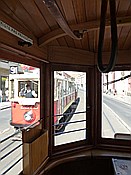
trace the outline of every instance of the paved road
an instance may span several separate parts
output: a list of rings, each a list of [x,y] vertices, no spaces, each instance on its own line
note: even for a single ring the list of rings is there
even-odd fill
[[[7,108],[7,109],[0,110],[0,133],[9,128],[10,128],[10,124],[11,114],[11,108]]]
[[[128,104],[119,99],[115,98],[117,97],[113,98],[113,97],[108,95],[104,95],[103,98],[103,108],[102,125],[102,137],[111,138],[115,138],[115,134],[118,133],[127,134],[131,134],[131,108],[130,104]]]
[[[86,126],[86,122],[84,120],[86,120],[86,113],[81,113],[77,114],[74,114],[72,118],[71,118],[69,122],[74,122],[83,120],[82,122],[75,123],[71,123],[66,126],[64,132],[66,134],[60,134],[62,135],[55,136],[55,145],[59,145],[73,142],[83,140],[86,138],[86,129],[85,131]],[[86,111],[86,92],[84,90],[80,90],[79,88],[78,92],[78,96],[80,99],[79,103],[75,112],[81,112]],[[67,133],[70,131],[74,131],[72,130],[76,130],[78,131]]]
[[[21,137],[21,133],[17,134],[14,136],[3,142],[3,139],[6,138],[14,133],[15,133],[15,131],[14,127],[10,126],[11,112],[11,108],[7,108],[7,109],[0,110],[0,142],[1,140],[0,147],[0,174],[2,174],[4,172],[11,166],[19,159],[22,157],[22,146],[18,146],[22,144]],[[10,171],[5,174],[7,175],[18,175],[21,170],[22,172],[22,159],[18,164],[13,167]],[[12,150],[17,147],[19,148],[17,149],[10,154],[8,156],[7,154],[12,151]]]
[[[103,100],[103,104],[104,103],[114,111],[121,119],[122,120],[131,128],[131,105],[125,103],[119,100],[111,98],[108,96],[104,96]]]

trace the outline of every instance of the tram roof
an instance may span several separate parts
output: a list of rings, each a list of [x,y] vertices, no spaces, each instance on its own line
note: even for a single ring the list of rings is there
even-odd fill
[[[76,63],[80,64],[87,61],[89,65],[90,64],[94,64],[96,57],[98,49],[98,40],[100,23],[101,5],[101,0],[55,0],[50,1],[44,0],[27,0],[29,1],[21,0],[0,0],[0,10],[1,22],[4,22],[4,26],[7,24],[8,31],[2,28],[0,37],[1,41],[1,47],[4,51],[11,51],[33,59],[44,60],[48,62],[67,63]],[[130,63],[131,53],[131,0],[116,0],[117,27],[118,33],[118,53],[119,61],[123,64],[123,57],[128,60],[128,63]],[[110,17],[109,6],[108,7],[106,21],[106,28],[105,33],[103,50],[104,54],[103,57],[107,60],[110,55],[111,43],[110,22],[109,15]],[[22,39],[14,34],[16,33],[20,36],[29,40],[34,45],[30,46],[26,45],[22,46],[18,45],[21,43]],[[9,27],[12,27],[12,33],[9,31]],[[77,37],[79,35],[83,36],[81,39]]]

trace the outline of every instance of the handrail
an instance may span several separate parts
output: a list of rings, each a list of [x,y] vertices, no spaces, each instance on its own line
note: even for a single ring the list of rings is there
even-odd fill
[[[0,160],[2,160],[13,152],[21,146],[24,145],[22,144],[24,143],[20,144],[10,151],[6,154],[0,158]]]
[[[5,174],[10,170],[18,163],[19,163],[19,160],[20,162],[23,158],[22,156],[21,158],[17,160],[14,164],[11,165],[13,166],[11,166],[2,173],[1,175],[4,175]]]
[[[2,143],[9,139],[10,138],[16,135],[21,131],[19,130],[17,130],[14,134],[10,135],[2,140],[0,140],[0,143]]]
[[[53,116],[51,117],[56,117],[63,116],[64,114],[64,116],[72,114],[77,114],[86,113],[86,111],[80,111],[76,112],[71,112],[67,113],[67,112],[60,114],[56,114]]]
[[[63,122],[56,124],[52,125],[55,126],[56,126],[68,124],[79,123],[87,121],[85,120],[78,120],[76,121],[67,122]]]
[[[20,144],[16,146],[1,157],[0,158],[1,161],[8,157],[8,156],[11,157],[9,156],[24,144],[22,143],[20,143]],[[14,163],[10,165],[9,163],[8,167],[9,166],[4,172],[3,171],[1,175],[4,175],[5,174],[12,169],[15,165],[19,163],[19,161],[21,161],[23,157],[20,157],[19,160],[15,161]],[[6,142],[7,141],[11,138],[16,135],[21,131],[19,130],[18,130],[13,134],[12,134],[0,141],[0,143]],[[1,148],[1,152],[4,151],[9,148],[9,146],[13,144],[14,142],[15,141],[12,142],[7,145],[2,149]]]
[[[110,8],[111,27],[111,51],[110,60],[108,66],[105,68],[102,63],[102,52],[104,37],[105,29],[106,19],[106,15],[108,0],[102,0],[101,9],[101,14],[100,27],[99,38],[98,47],[98,51],[97,66],[100,72],[105,73],[107,73],[111,71],[114,67],[116,62],[117,54],[117,44],[118,46],[117,37],[117,32],[116,15],[116,5],[115,0],[109,0]]]
[[[22,131],[24,130],[31,129],[31,127],[38,123],[42,121],[44,119],[41,119],[37,121],[30,125],[26,127],[24,127],[20,130],[17,130],[14,134],[10,135],[2,140],[0,140],[0,143],[2,143],[9,139],[10,138],[16,135]]]
[[[14,137],[16,135],[20,133],[21,131],[25,130],[29,131],[27,130],[32,129],[32,127],[38,123],[39,123],[44,119],[41,119],[36,122],[28,126],[21,129],[22,130],[17,130],[16,132],[10,135],[5,138],[2,139],[4,140],[0,140],[0,144],[5,142],[9,140],[9,139]],[[5,158],[10,157],[10,155],[23,145],[23,143],[19,143],[19,144],[8,151],[5,152],[8,152],[1,156],[0,159],[1,161],[7,159]],[[21,157],[13,163],[9,164],[6,170],[3,171],[1,175],[3,175],[10,171],[13,167],[21,161],[22,161],[23,157],[19,156]],[[15,142],[12,142],[8,144],[2,149],[1,148],[1,152],[4,151],[9,148],[9,146],[13,144]]]
[[[82,39],[83,35],[83,31],[81,32],[80,32],[77,30],[73,32],[70,28],[63,16],[55,0],[44,0],[42,1],[46,4],[45,5],[51,14],[55,19],[64,32],[72,38],[75,39],[79,40]]]
[[[35,125],[38,123],[39,123],[44,119],[40,119],[35,122],[26,127],[24,127],[20,130],[22,131],[30,129]]]
[[[70,133],[75,132],[86,130],[88,129],[86,128],[82,128],[80,129],[76,129],[68,131],[63,131],[65,132],[61,131],[53,134],[55,137],[57,135]]]

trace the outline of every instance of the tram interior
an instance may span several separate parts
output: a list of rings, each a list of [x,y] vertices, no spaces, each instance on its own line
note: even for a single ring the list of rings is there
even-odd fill
[[[40,69],[40,88],[39,86],[40,113],[39,120],[32,125],[22,129],[22,157],[23,165],[21,174],[26,175],[33,175],[38,174],[53,175],[58,174],[67,175],[83,175],[88,174],[93,175],[100,174],[104,175],[127,174],[131,174],[131,118],[130,114],[131,100],[131,0],[64,0],[1,0],[0,3],[0,14],[1,18],[0,25],[0,59],[34,67]],[[110,120],[112,120],[113,125],[111,126]],[[127,115],[125,120],[124,115]]]

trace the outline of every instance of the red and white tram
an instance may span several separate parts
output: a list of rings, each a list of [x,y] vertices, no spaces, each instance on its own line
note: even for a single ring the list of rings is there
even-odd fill
[[[39,74],[25,72],[22,74],[10,74],[9,77],[9,98],[11,102],[11,120],[10,124],[14,126],[16,128],[21,128],[29,125],[33,123],[34,123],[40,119],[40,81]],[[77,95],[76,92],[76,88],[74,79],[71,76],[64,72],[59,72],[55,71],[54,74],[54,122],[55,124],[59,123],[63,113],[66,111],[75,100]],[[27,90],[27,86],[28,84],[31,88],[33,94],[33,91],[36,95],[32,98],[27,98],[25,94]]]
[[[40,86],[39,75],[26,72],[23,74],[10,74],[9,77],[9,98],[11,102],[11,125],[12,125],[17,128],[26,126],[35,122],[39,120],[40,118]],[[33,94],[33,91],[36,95],[35,98],[26,98],[25,92],[27,91],[27,86],[28,84],[31,88]]]

